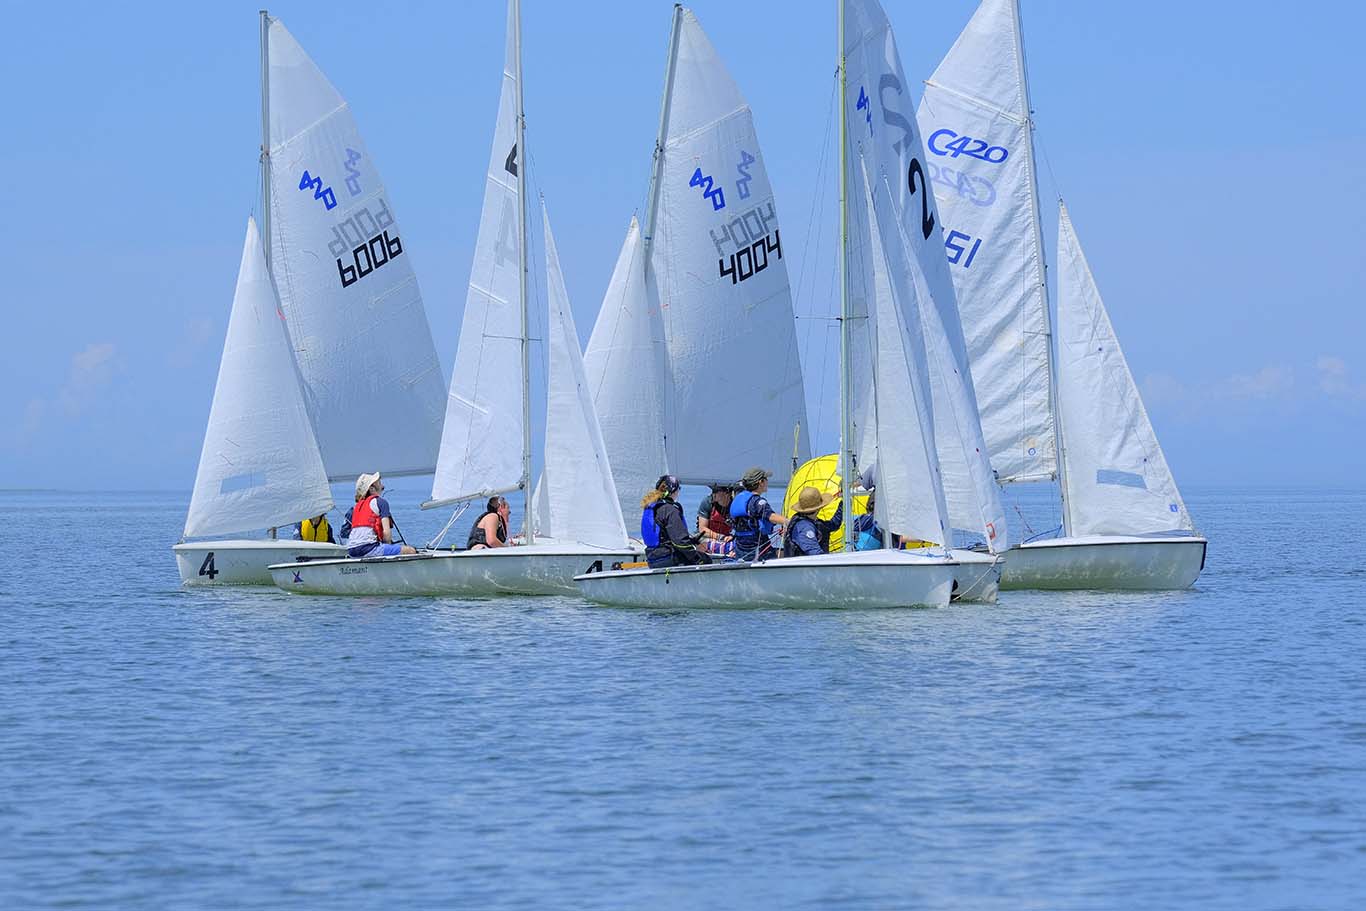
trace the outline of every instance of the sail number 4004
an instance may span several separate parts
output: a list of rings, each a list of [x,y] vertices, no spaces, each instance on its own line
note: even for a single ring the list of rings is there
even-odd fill
[[[776,230],[771,234],[767,235],[738,250],[727,258],[718,259],[719,277],[730,276],[733,285],[745,280],[766,269],[769,264],[769,253],[775,253],[778,260],[782,258],[780,232]]]

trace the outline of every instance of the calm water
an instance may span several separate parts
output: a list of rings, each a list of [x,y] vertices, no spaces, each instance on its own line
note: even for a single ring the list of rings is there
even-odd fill
[[[25,535],[0,554],[0,908],[964,908],[979,909],[1362,908],[1366,896],[1366,565],[1340,531],[1366,510],[1366,493],[1187,491],[1190,508],[1214,543],[1198,591],[1155,595],[1005,593],[999,605],[899,612],[642,612],[591,608],[579,601],[327,600],[256,591],[182,592],[169,550],[183,519],[185,498],[161,494],[6,493]],[[416,514],[417,480],[392,496],[404,524],[430,534],[443,517]]]

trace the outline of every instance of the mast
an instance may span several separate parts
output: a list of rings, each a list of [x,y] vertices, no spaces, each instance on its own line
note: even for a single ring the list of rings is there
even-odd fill
[[[272,246],[270,216],[270,158],[269,77],[269,64],[268,43],[269,15],[267,10],[263,9],[259,11],[260,17],[260,64],[261,86],[262,138],[260,154],[261,188],[260,226],[267,269],[271,269]]]
[[[513,13],[516,96],[516,112],[517,146],[521,163],[517,169],[519,253],[521,312],[522,416],[522,473],[520,485],[524,495],[524,536],[527,544],[534,543],[532,512],[531,470],[532,454],[530,367],[527,230],[526,221],[526,173],[530,164],[525,142],[525,122],[523,98],[521,41],[520,0],[511,0]]]
[[[843,549],[852,550],[852,536],[853,518],[851,488],[855,463],[852,447],[852,385],[850,357],[850,328],[851,318],[848,288],[848,234],[847,161],[848,145],[846,127],[847,114],[844,0],[838,0],[838,14],[839,128],[839,168],[840,250],[839,263],[841,296],[840,343],[841,361],[840,384],[841,440],[841,505],[845,528]]]
[[[1014,0],[1011,4],[1018,76],[1022,91],[1025,118],[1029,133],[1029,142],[1026,151],[1026,163],[1029,173],[1031,218],[1035,247],[1040,258],[1041,290],[1044,300],[1044,312],[1049,401],[1048,408],[1054,422],[1054,441],[1060,492],[1063,535],[1069,537],[1072,523],[1067,493],[1065,448],[1060,416],[1057,409],[1057,383],[1053,350],[1054,338],[1051,310],[1047,284],[1047,266],[1041,229],[1037,174],[1033,139],[1034,125],[1022,36],[1022,26],[1018,0]]]
[[[647,205],[645,228],[642,238],[642,252],[645,268],[649,268],[651,244],[656,223],[659,188],[663,164],[663,157],[672,97],[683,8],[681,3],[675,3],[673,12],[665,79],[656,144],[654,152]]]

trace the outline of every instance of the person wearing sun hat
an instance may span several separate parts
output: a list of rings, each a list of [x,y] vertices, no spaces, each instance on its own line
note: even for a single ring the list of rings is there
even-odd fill
[[[361,474],[356,481],[356,503],[352,510],[351,529],[348,541],[348,554],[352,557],[375,557],[417,553],[414,547],[392,543],[393,522],[388,502],[381,495],[384,488],[379,472]]]
[[[797,505],[792,509],[793,517],[787,526],[782,551],[782,557],[810,556],[828,553],[830,534],[840,527],[843,521],[842,502],[831,519],[823,520],[818,517],[819,511],[837,498],[834,494],[823,494],[814,487],[807,486],[800,491]]]

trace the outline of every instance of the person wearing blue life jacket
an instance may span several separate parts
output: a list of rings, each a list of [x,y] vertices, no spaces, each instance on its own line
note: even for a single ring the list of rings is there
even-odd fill
[[[642,517],[641,526],[642,538],[646,546],[646,560],[651,568],[708,564],[712,560],[696,548],[697,538],[689,534],[682,506],[674,499],[680,488],[680,482],[672,475],[660,476],[655,488],[642,499]]]
[[[843,521],[842,502],[831,519],[820,519],[818,513],[838,497],[834,494],[823,495],[815,487],[807,486],[800,491],[797,505],[792,510],[793,515],[785,530],[782,552],[782,557],[811,556],[828,553],[831,533],[840,527]]]
[[[870,493],[867,502],[867,512],[856,516],[852,524],[853,550],[870,550],[883,549],[885,540],[883,530],[877,525],[874,514],[875,504],[875,493]],[[893,535],[893,547],[900,547],[900,541],[899,536]]]
[[[769,537],[777,527],[786,525],[787,519],[773,509],[764,495],[768,489],[768,480],[773,472],[754,466],[741,477],[742,491],[735,495],[730,505],[730,519],[736,547],[736,555],[739,560],[750,562],[765,560],[775,555]]]

